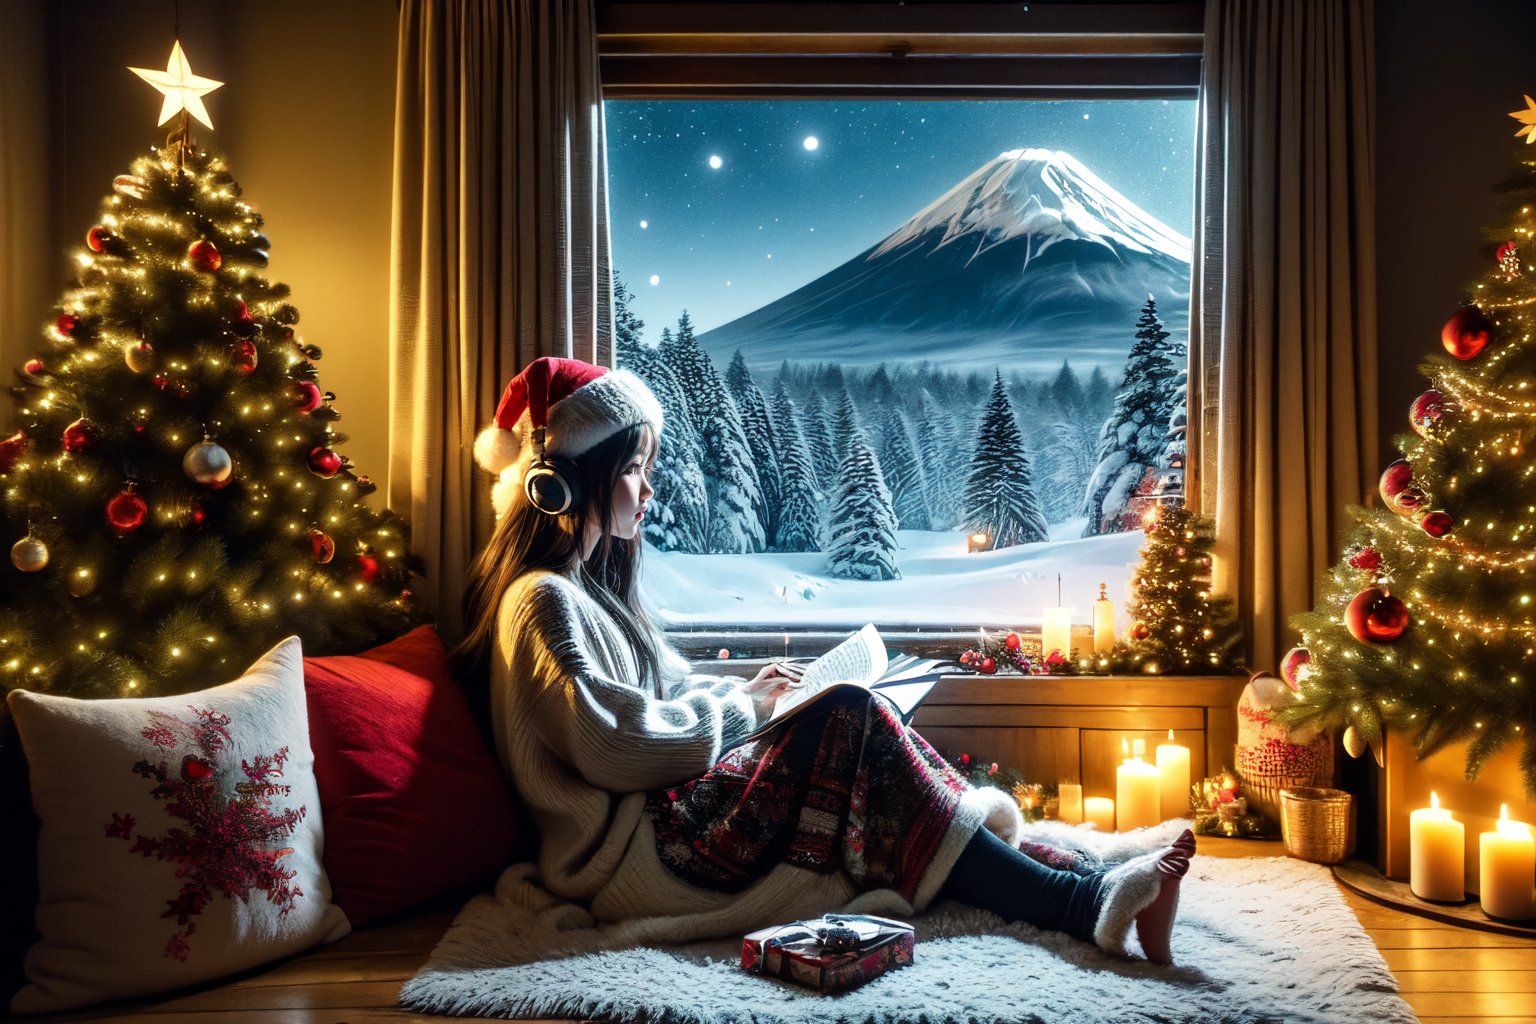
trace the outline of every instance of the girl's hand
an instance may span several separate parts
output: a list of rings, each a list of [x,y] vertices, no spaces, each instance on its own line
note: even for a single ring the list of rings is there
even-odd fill
[[[783,662],[774,662],[763,667],[752,680],[747,683],[744,688],[748,693],[755,693],[765,689],[780,689],[799,684],[803,671],[801,666]]]

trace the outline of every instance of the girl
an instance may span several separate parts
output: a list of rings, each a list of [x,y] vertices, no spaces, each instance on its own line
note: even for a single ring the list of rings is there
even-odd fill
[[[1172,846],[1096,874],[1056,870],[1023,855],[1014,844],[1022,820],[1011,798],[995,789],[972,789],[880,698],[849,687],[751,742],[742,742],[798,673],[786,665],[769,666],[751,680],[693,674],[648,619],[637,594],[641,534],[663,417],[658,401],[637,377],[573,360],[539,358],[509,383],[492,424],[476,439],[476,460],[500,476],[491,496],[499,522],[472,570],[465,598],[466,637],[456,653],[465,678],[487,687],[497,754],[538,826],[540,881],[554,894],[586,904],[599,921],[656,919],[656,933],[673,939],[736,934],[774,923],[837,910],[907,915],[944,896],[1043,928],[1057,929],[1122,956],[1133,923],[1146,956],[1167,964],[1178,891],[1195,844],[1188,831]]]

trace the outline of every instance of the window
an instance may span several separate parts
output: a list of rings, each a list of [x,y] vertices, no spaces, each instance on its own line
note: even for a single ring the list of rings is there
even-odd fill
[[[960,52],[921,67],[917,85],[869,85],[893,59],[821,54],[742,59],[719,75],[705,33],[668,58],[604,57],[614,263],[621,287],[619,362],[652,381],[670,416],[647,527],[647,584],[671,629],[702,632],[695,648],[713,647],[718,631],[778,640],[875,621],[886,631],[930,634],[1037,625],[1045,606],[1069,605],[1084,624],[1101,581],[1120,604],[1141,548],[1140,518],[1153,502],[1181,500],[1195,129],[1193,92],[1169,81],[1189,71],[1166,53],[1085,60],[1069,54],[992,57]],[[780,48],[809,49],[820,36],[789,33]],[[634,37],[613,32],[605,48],[625,50]]]

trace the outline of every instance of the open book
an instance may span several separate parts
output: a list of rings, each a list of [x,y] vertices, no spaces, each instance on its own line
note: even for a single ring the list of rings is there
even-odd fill
[[[903,722],[909,722],[919,705],[943,674],[950,663],[935,659],[921,659],[906,655],[889,657],[880,634],[872,623],[861,628],[807,666],[798,685],[786,690],[778,699],[770,716],[748,738],[754,737],[771,728],[836,687],[855,686],[879,692],[895,705]]]

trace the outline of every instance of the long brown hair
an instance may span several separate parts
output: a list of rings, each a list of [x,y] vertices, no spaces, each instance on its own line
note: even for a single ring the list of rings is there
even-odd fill
[[[613,538],[612,496],[619,476],[635,457],[650,458],[658,441],[648,424],[637,424],[618,432],[573,461],[583,500],[567,513],[555,517],[536,510],[519,487],[488,542],[471,567],[463,601],[464,640],[452,651],[456,673],[481,714],[488,714],[489,667],[502,597],[516,580],[530,571],[545,570],[571,577],[611,615],[634,650],[641,674],[640,683],[652,689],[660,683],[660,656],[656,630],[641,603],[636,581],[642,544],[640,533],[627,542]],[[584,530],[590,514],[594,516],[601,532],[590,556],[581,561]]]

